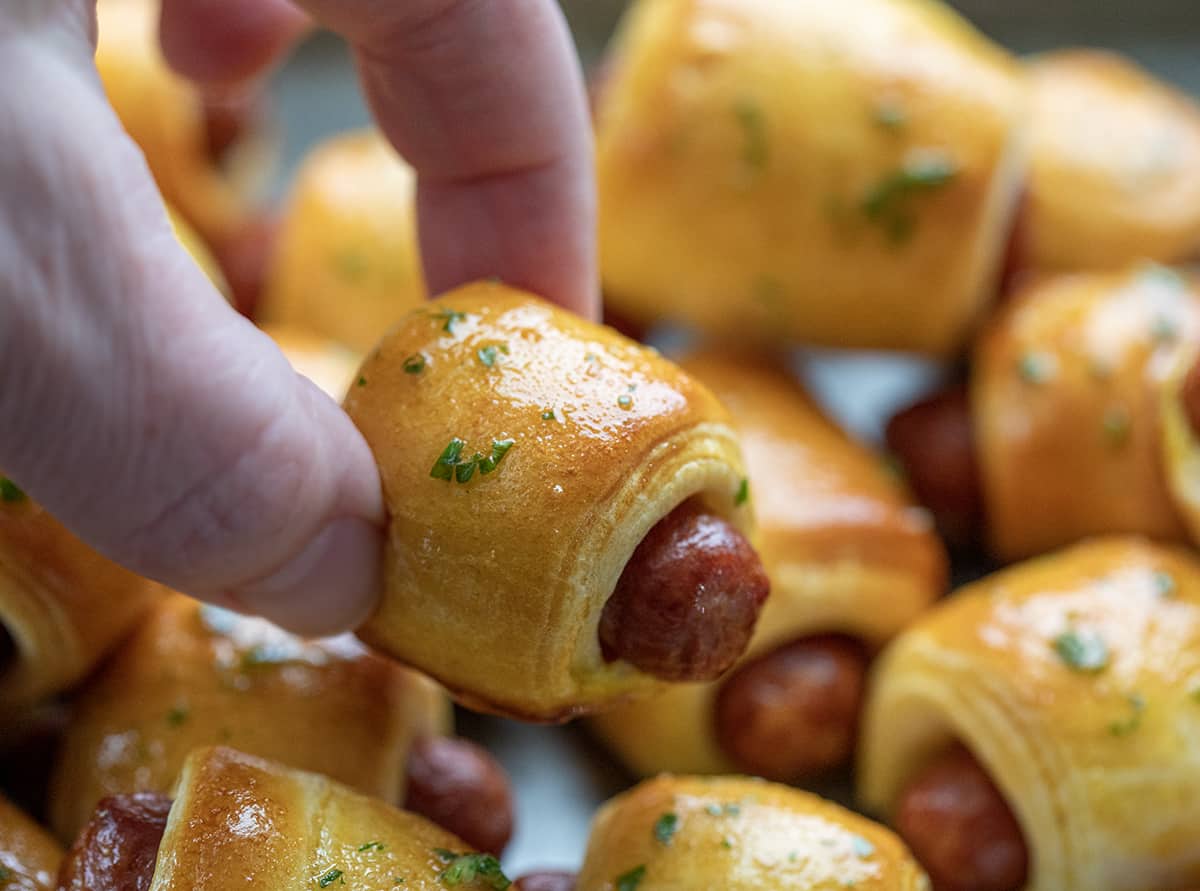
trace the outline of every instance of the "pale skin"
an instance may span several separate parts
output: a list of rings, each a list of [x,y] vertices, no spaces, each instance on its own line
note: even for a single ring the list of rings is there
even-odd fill
[[[273,343],[229,307],[176,243],[144,161],[106,102],[94,66],[95,0],[0,0],[0,444],[2,472],[101,552],[132,569],[202,599],[266,616],[304,634],[353,628],[375,607],[385,517],[378,475],[367,445],[338,405],[293,371]],[[163,0],[162,39],[167,58],[178,71],[213,88],[242,88],[279,60],[314,21],[341,34],[353,47],[366,95],[380,128],[418,171],[420,228],[425,269],[434,292],[490,275],[529,288],[583,315],[598,315],[590,134],[582,74],[555,0],[302,0]]]

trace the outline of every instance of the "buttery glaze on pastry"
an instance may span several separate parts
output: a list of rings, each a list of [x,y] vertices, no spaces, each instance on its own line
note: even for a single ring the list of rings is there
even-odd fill
[[[332,398],[341,401],[357,379],[357,372],[362,360],[361,355],[338,343],[299,327],[290,325],[268,324],[263,326],[263,330],[275,341],[296,371],[308,378]]]
[[[10,480],[0,474],[0,705],[12,711],[67,689],[87,675],[132,628],[159,593],[157,585],[114,564],[84,544]]]
[[[414,172],[377,132],[361,131],[336,137],[319,146],[302,165],[291,190],[277,243],[268,267],[261,317],[268,323],[303,327],[362,352],[369,351],[394,324],[426,298],[416,233]]]
[[[455,886],[467,891],[502,891],[510,885],[493,856],[471,852],[462,841],[421,818],[359,794],[322,776],[296,771],[225,748],[198,749],[186,760],[163,826],[164,801],[113,800],[94,817],[107,825],[89,827],[84,843],[73,849],[64,873],[93,873],[94,880],[86,891],[123,891],[134,886],[156,891],[220,891],[250,887],[264,891],[292,891],[309,888],[348,887],[364,891],[393,891],[397,888],[436,891]]]
[[[408,315],[368,358],[346,400],[347,410],[367,439],[379,464],[390,517],[382,607],[359,633],[367,642],[436,677],[469,706],[545,721],[566,718],[630,694],[655,690],[660,682],[623,660],[607,661],[600,647],[601,617],[637,547],[658,523],[681,506],[698,505],[735,537],[751,528],[750,510],[737,497],[746,476],[735,434],[723,408],[706,388],[649,349],[501,284],[476,284],[451,293]]]
[[[901,635],[886,652],[877,669],[866,712],[859,778],[859,794],[866,807],[894,816],[905,804],[905,786],[957,740],[966,745],[1001,791],[1023,831],[1030,858],[1027,891],[1173,889],[1200,885],[1200,850],[1195,841],[1200,820],[1200,751],[1193,742],[1200,729],[1200,566],[1191,554],[1133,538],[1100,539],[1016,566],[967,587]]]
[[[1027,110],[1023,76],[1016,62],[941,4],[919,0],[644,0],[633,7],[618,36],[596,115],[601,261],[606,294],[616,311],[636,322],[679,319],[725,339],[814,342],[833,346],[897,348],[947,354],[959,347],[985,303],[991,298],[1024,173],[1023,119]]]
[[[403,800],[406,762],[414,737],[447,733],[451,719],[447,698],[430,680],[369,652],[351,635],[306,642],[260,619],[250,619],[173,594],[162,602],[77,696],[74,718],[65,735],[52,784],[51,821],[60,838],[72,840],[101,798],[122,793],[169,792],[187,755],[198,746],[225,744],[302,769],[321,772],[364,792],[396,803]]]
[[[0,886],[9,891],[53,891],[63,851],[60,845],[30,818],[5,799],[0,796]]]
[[[101,0],[97,7],[99,42],[95,60],[106,92],[126,130],[142,150],[162,194],[214,246],[226,243],[247,220],[250,210],[249,195],[264,166],[265,141],[241,134],[236,149],[219,165],[211,146],[209,117],[197,88],[171,70],[162,55],[158,35],[159,4],[145,0]]]
[[[751,779],[664,776],[645,782],[609,802],[599,812],[593,824],[585,860],[575,891],[706,891],[719,888],[728,891],[829,891],[851,887],[864,891],[927,891],[929,883],[900,840],[886,828],[820,798],[791,788]]]
[[[664,771],[713,774],[731,772],[771,774],[771,779],[795,779],[808,771],[799,768],[822,737],[837,734],[830,761],[849,755],[867,656],[903,628],[944,590],[947,560],[923,511],[914,507],[880,460],[836,428],[787,374],[745,357],[709,352],[687,358],[681,366],[712,389],[731,412],[745,451],[749,476],[745,496],[758,517],[759,548],[771,577],[772,592],[741,668],[717,683],[678,685],[659,695],[595,715],[590,725],[636,774],[651,775]],[[820,680],[803,700],[811,711],[797,709],[791,689],[805,682],[804,667],[794,663],[809,657]],[[741,754],[736,739],[752,735],[772,744],[770,761]],[[836,712],[837,680],[828,676],[839,671],[850,674],[849,718]],[[782,658],[793,663],[763,680],[749,675]],[[791,720],[782,720],[767,703],[788,695]],[[849,651],[856,664],[842,667],[836,653],[860,643],[861,652]],[[832,645],[835,657],[822,659],[794,649],[827,649]],[[724,726],[754,716],[773,727]]]
[[[1022,222],[1022,252],[1029,265],[1039,270],[1118,269],[1142,259],[1176,263],[1200,256],[1200,109],[1193,100],[1119,55],[1093,50],[1066,50],[1036,57],[1029,65],[1032,85],[1031,163],[1027,196]]]

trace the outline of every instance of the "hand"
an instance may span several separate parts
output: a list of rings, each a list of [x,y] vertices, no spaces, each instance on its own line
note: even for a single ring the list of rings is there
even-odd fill
[[[0,468],[83,538],[119,563],[197,597],[266,616],[304,634],[351,628],[373,609],[381,558],[384,511],[375,465],[366,444],[340,408],[292,370],[270,340],[229,308],[174,240],[149,172],[108,106],[93,65],[96,0],[0,0],[0,357]],[[350,40],[379,126],[418,171],[421,237],[427,277],[433,290],[495,274],[591,316],[597,313],[590,142],[582,80],[562,17],[552,0],[305,0],[306,11]],[[306,29],[305,19],[281,0],[164,0],[163,46],[175,67],[200,80],[225,86],[259,75]]]

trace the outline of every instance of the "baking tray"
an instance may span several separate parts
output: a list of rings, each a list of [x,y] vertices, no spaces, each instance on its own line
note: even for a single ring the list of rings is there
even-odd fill
[[[580,726],[540,727],[459,711],[458,731],[490,748],[510,772],[516,792],[517,830],[503,860],[507,872],[514,876],[538,867],[576,869],[583,857],[591,817],[598,805],[634,782]],[[954,4],[991,37],[1024,54],[1063,46],[1092,45],[1122,51],[1163,77],[1200,96],[1200,2],[1193,0],[963,0]],[[313,144],[334,133],[369,123],[345,46],[329,35],[317,35],[300,48],[271,82],[284,143],[275,194],[281,194],[294,167]],[[841,354],[831,351],[795,352],[792,365],[826,407],[850,431],[866,441],[877,442],[887,416],[937,384],[945,370],[920,361],[891,355]],[[620,0],[563,0],[582,57],[588,65],[598,59],[625,4]],[[849,804],[849,779],[841,775],[810,789]],[[957,581],[979,574],[981,564],[969,560],[956,565]]]

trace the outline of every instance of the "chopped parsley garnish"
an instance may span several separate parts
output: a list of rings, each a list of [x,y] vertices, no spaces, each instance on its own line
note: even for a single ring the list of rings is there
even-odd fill
[[[1175,579],[1169,572],[1163,571],[1155,571],[1153,574],[1153,582],[1156,594],[1160,597],[1165,598],[1173,597],[1177,592],[1177,584]]]
[[[477,356],[479,360],[485,367],[492,368],[496,363],[500,354],[509,355],[509,349],[507,345],[501,344],[490,344],[482,347],[477,351]]]
[[[623,394],[618,397],[617,402],[622,409],[628,409],[632,407],[633,401],[632,397],[628,394]]]
[[[1105,439],[1112,447],[1119,447],[1125,445],[1128,441],[1131,431],[1131,421],[1129,413],[1123,406],[1112,406],[1105,411],[1102,421],[1102,428]]]
[[[761,109],[755,102],[743,99],[735,104],[734,113],[743,133],[744,142],[742,156],[743,162],[750,168],[757,171],[763,169],[768,163],[769,157],[765,118]]]
[[[733,846],[732,840],[727,836],[724,836],[721,841],[721,847],[725,849],[731,849]]]
[[[373,850],[380,851],[384,850],[385,846],[381,841],[371,841],[360,845],[358,848],[359,853]]]
[[[177,705],[169,710],[167,714],[167,722],[169,726],[174,727],[182,726],[187,720],[190,713],[188,707],[183,705]]]
[[[462,458],[465,441],[455,437],[447,446],[438,458],[430,471],[430,476],[436,479],[466,483],[473,477],[476,470],[485,475],[493,472],[515,443],[511,440],[494,440],[490,457],[475,452],[470,458]]]
[[[664,845],[670,845],[671,842],[678,828],[679,819],[677,814],[672,812],[668,812],[661,815],[654,825],[653,832],[655,838]]]
[[[546,421],[556,420],[556,415],[554,410],[548,409],[541,414],[542,420],[548,420]]]
[[[13,481],[6,477],[0,476],[0,501],[7,503],[18,503],[24,501],[27,496]]]
[[[367,384],[367,379],[363,376],[359,376],[357,380],[357,387],[365,387]]]
[[[1134,693],[1128,697],[1128,702],[1131,709],[1131,714],[1124,718],[1111,722],[1108,729],[1112,735],[1118,737],[1123,737],[1135,731],[1140,727],[1146,706],[1146,702],[1140,694]]]
[[[742,478],[735,494],[734,500],[735,506],[742,506],[748,502],[750,495],[750,486],[748,478]]]
[[[861,203],[861,210],[868,220],[882,227],[894,242],[903,242],[911,236],[915,226],[910,205],[915,196],[937,190],[949,184],[958,173],[958,165],[943,153],[925,152],[909,158],[901,168],[887,175],[868,190]]]
[[[345,881],[342,870],[334,868],[329,870],[317,880],[319,888],[325,888],[335,882],[339,882],[345,885]]]
[[[465,321],[467,317],[466,313],[446,308],[435,312],[431,315],[435,320],[443,322],[442,330],[448,333],[453,333],[453,328],[456,322]]]
[[[499,861],[491,854],[473,853],[458,854],[438,848],[435,852],[439,858],[448,864],[439,876],[440,881],[446,886],[454,886],[478,880],[496,891],[505,891],[512,883],[502,871]]]
[[[645,876],[646,870],[645,865],[639,865],[618,877],[616,880],[616,891],[636,891]]]
[[[1053,648],[1063,662],[1073,670],[1081,673],[1094,674],[1103,670],[1109,665],[1109,649],[1104,639],[1094,632],[1071,629],[1061,634],[1053,640]]]
[[[403,360],[403,370],[408,374],[414,375],[419,374],[425,370],[427,363],[426,357],[422,353],[418,353],[409,356]]]
[[[1052,354],[1040,351],[1028,351],[1023,354],[1018,361],[1017,369],[1021,379],[1030,384],[1040,384],[1051,380],[1057,372],[1057,358]]]
[[[856,835],[851,838],[852,849],[856,856],[862,859],[868,858],[875,852],[875,848],[874,844],[864,837]]]
[[[0,865],[0,883],[7,884],[13,879],[13,872],[8,868]]]

